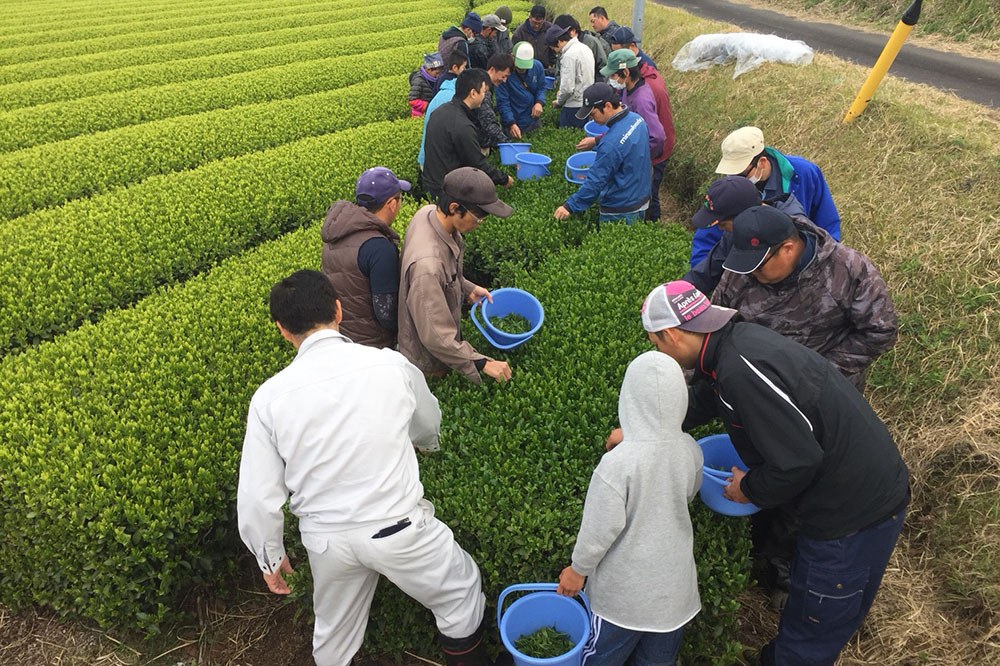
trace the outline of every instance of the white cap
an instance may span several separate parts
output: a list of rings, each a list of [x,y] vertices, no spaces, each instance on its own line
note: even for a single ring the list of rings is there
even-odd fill
[[[515,63],[515,67],[519,69],[528,69],[532,68],[534,60],[534,49],[531,43],[526,41],[522,41],[515,45],[513,52]]]
[[[748,168],[753,158],[763,152],[765,145],[762,131],[758,127],[747,126],[730,133],[723,141],[721,146],[722,158],[717,167],[716,173],[727,175],[739,175]]]

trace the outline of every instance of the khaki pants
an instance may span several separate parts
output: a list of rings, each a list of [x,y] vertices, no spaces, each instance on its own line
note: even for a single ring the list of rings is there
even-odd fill
[[[385,525],[371,526],[326,534],[302,533],[302,541],[307,550],[314,583],[314,605],[315,619],[313,653],[317,666],[347,666],[362,645],[371,603],[380,574],[434,613],[438,632],[450,638],[464,638],[475,633],[483,619],[485,602],[479,569],[469,554],[459,547],[449,527],[434,517],[433,504],[422,499],[408,516],[411,522],[409,526],[387,537],[372,539],[373,534],[396,522],[388,519]]]

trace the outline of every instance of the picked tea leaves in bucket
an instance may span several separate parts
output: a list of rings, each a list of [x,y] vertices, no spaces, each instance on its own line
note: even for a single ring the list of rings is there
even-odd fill
[[[548,658],[560,656],[573,649],[575,645],[568,635],[557,630],[552,626],[545,626],[532,633],[521,636],[515,643],[515,648],[524,655],[533,658]]]

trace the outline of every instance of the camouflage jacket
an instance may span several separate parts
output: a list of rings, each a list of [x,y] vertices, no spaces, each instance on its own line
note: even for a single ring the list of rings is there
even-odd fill
[[[816,236],[816,249],[814,259],[798,273],[775,285],[760,284],[752,275],[742,275],[726,271],[713,295],[712,303],[737,309],[745,320],[765,326],[812,349],[825,357],[859,388],[863,390],[866,371],[878,356],[892,348],[898,336],[897,316],[886,284],[874,264],[861,253],[833,240],[827,232],[801,217],[794,218],[797,230]]]

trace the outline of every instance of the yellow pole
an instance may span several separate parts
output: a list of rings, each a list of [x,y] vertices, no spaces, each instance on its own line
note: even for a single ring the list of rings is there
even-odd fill
[[[844,124],[849,123],[862,114],[873,97],[875,92],[897,55],[920,15],[922,0],[914,0],[903,16],[890,37],[880,56],[850,107],[843,120]]]

